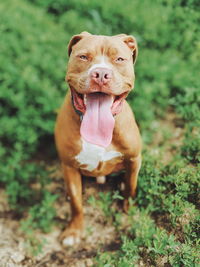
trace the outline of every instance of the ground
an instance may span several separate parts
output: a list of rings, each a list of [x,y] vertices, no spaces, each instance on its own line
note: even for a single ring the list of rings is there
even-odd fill
[[[64,184],[61,175],[60,167],[58,162],[54,162],[54,166],[57,170],[54,177],[52,177],[53,182],[52,182],[50,190],[60,194],[56,204],[57,216],[56,220],[57,224],[49,234],[36,233],[39,239],[45,238],[45,243],[42,250],[42,253],[34,257],[28,252],[25,245],[26,241],[24,235],[20,229],[19,219],[9,207],[6,200],[6,196],[3,190],[1,190],[0,199],[0,232],[1,236],[0,243],[0,256],[1,260],[0,267],[18,267],[23,266],[30,267],[34,266],[37,267],[41,266],[44,267],[75,266],[73,267],[92,266],[93,264],[93,257],[97,255],[97,250],[106,251],[116,250],[119,246],[119,242],[117,234],[111,223],[106,222],[101,210],[96,208],[89,204],[87,200],[91,195],[95,195],[100,191],[107,192],[120,186],[120,182],[115,180],[119,177],[109,178],[106,184],[102,185],[97,184],[94,178],[89,178],[83,177],[83,194],[84,202],[85,224],[86,233],[81,244],[71,248],[63,248],[59,242],[58,238],[62,228],[68,220],[66,216],[70,214],[69,205],[69,201],[65,197]]]
[[[58,238],[62,230],[66,225],[70,218],[70,212],[69,201],[66,196],[62,176],[60,165],[58,160],[47,163],[54,170],[52,173],[52,181],[48,188],[53,193],[58,195],[55,205],[57,213],[54,226],[50,232],[46,234],[36,231],[34,234],[38,240],[44,240],[42,250],[38,255],[34,256],[27,245],[26,235],[20,230],[20,221],[18,216],[8,205],[5,191],[1,188],[0,197],[0,260],[0,267],[61,267],[59,266],[86,267],[93,266],[95,258],[99,252],[113,252],[119,249],[120,245],[120,236],[126,229],[128,219],[126,214],[122,212],[121,224],[120,228],[115,227],[111,218],[105,214],[110,212],[105,210],[97,205],[93,205],[94,199],[98,198],[100,192],[109,193],[115,190],[120,191],[122,180],[122,174],[112,177],[108,177],[105,185],[97,184],[94,178],[83,177],[83,197],[85,220],[85,236],[80,244],[72,247],[65,248],[61,246]],[[163,157],[159,159],[162,165],[170,161],[171,157],[177,151],[172,149],[171,144],[175,146],[179,146],[183,137],[183,130],[176,124],[176,118],[173,113],[169,113],[168,118],[163,121],[158,122],[155,126],[158,130],[162,128],[162,131],[156,131],[154,141],[147,149],[151,149],[151,153],[158,153],[161,143],[164,150]],[[181,241],[181,232],[176,227],[176,234],[168,221],[167,214],[161,215],[156,213],[151,215],[159,229],[165,229],[168,233],[177,235],[177,239]],[[144,254],[143,260],[139,260],[138,266],[152,266],[148,259],[147,255]],[[156,262],[156,266],[166,266],[166,256],[157,258]],[[114,202],[115,209],[122,210],[122,202],[119,200]],[[162,135],[170,132],[170,137],[163,145],[162,141],[167,139]],[[187,218],[184,217],[187,223]]]

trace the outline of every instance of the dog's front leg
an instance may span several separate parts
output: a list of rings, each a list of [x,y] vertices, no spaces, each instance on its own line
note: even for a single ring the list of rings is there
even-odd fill
[[[138,175],[141,165],[141,155],[137,156],[139,157],[127,159],[125,163],[126,170],[125,179],[125,192],[124,194],[125,196],[123,208],[124,208],[125,212],[127,212],[129,207],[129,197],[134,198],[136,195],[137,181]]]
[[[76,169],[63,164],[62,166],[64,174],[64,178],[67,190],[68,195],[70,198],[70,202],[72,215],[70,223],[61,235],[61,239],[63,243],[63,245],[68,246],[70,246],[80,242],[80,240],[83,228],[83,217],[82,196],[82,185],[81,176],[80,172]]]

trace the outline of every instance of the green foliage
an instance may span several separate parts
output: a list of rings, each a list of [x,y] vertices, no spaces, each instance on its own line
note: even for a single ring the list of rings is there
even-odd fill
[[[44,245],[46,242],[45,238],[44,240],[43,238],[42,240],[36,237],[34,232],[30,232],[28,233],[24,232],[26,233],[26,239],[27,237],[25,244],[25,246],[27,250],[31,257],[32,255],[36,256],[40,254],[41,252],[42,254],[42,249]],[[23,231],[25,231],[24,229],[23,229],[22,227]]]
[[[116,191],[112,193],[110,192],[105,193],[101,192],[99,193],[98,198],[93,197],[95,196],[90,196],[89,200],[88,198],[88,203],[95,207],[99,207],[102,211],[107,220],[109,219],[110,220],[114,223],[115,226],[119,225],[119,222],[120,218],[119,218],[117,213],[116,212],[116,207],[113,206],[114,201],[117,200],[123,200],[123,198],[120,194],[119,191]]]
[[[199,129],[200,127],[197,127],[198,123],[197,125],[194,125],[193,120],[192,123],[188,124],[186,128],[185,138],[184,138],[182,147],[181,148],[182,156],[184,157],[190,162],[195,164],[196,163],[200,163],[200,146]]]
[[[102,210],[104,215],[114,224],[121,240],[121,248],[113,253],[99,253],[96,266],[117,266],[121,267],[143,265],[160,266],[160,258],[169,266],[198,266],[199,235],[199,220],[198,211],[200,200],[198,189],[200,178],[200,170],[198,165],[200,158],[199,120],[200,116],[199,73],[200,52],[199,11],[199,4],[198,0],[130,1],[110,0],[106,1],[68,0],[19,0],[15,1],[7,0],[0,3],[1,24],[0,29],[1,36],[0,45],[0,69],[1,75],[0,98],[0,184],[5,187],[11,207],[21,213],[27,210],[28,218],[22,222],[22,228],[27,237],[27,244],[35,254],[41,252],[43,241],[35,238],[34,231],[38,228],[45,232],[50,231],[55,213],[53,206],[56,196],[51,194],[45,187],[49,182],[49,175],[44,166],[38,159],[38,153],[43,154],[44,147],[49,148],[48,153],[54,153],[53,142],[53,131],[56,114],[67,88],[64,82],[67,54],[67,44],[71,36],[84,30],[96,34],[111,34],[125,33],[135,35],[139,46],[139,57],[135,67],[136,77],[135,89],[128,98],[141,128],[144,143],[152,144],[144,151],[142,168],[140,173],[137,198],[134,202],[139,207],[131,207],[129,214],[129,227],[124,230],[121,220],[121,214],[116,206],[116,200],[122,200],[122,196],[117,191],[113,193],[100,193],[98,198],[90,197],[89,202]],[[162,133],[164,137],[158,148],[158,156],[151,150],[154,133],[160,131],[155,120],[166,117],[169,108],[175,112],[184,136],[179,147],[172,143],[170,149],[177,153],[165,166],[161,161],[162,148],[171,136],[170,132]],[[165,218],[165,222],[170,230],[158,224],[160,216]],[[181,236],[175,232],[181,232]]]
[[[55,201],[58,195],[54,195],[50,194],[47,190],[43,190],[39,193],[42,195],[41,200],[41,201],[36,204],[29,209],[29,215],[26,219],[21,221],[21,229],[24,233],[26,237],[26,244],[25,244],[28,250],[31,255],[37,255],[41,253],[42,251],[43,246],[45,243],[45,239],[42,239],[36,236],[35,231],[35,230],[39,229],[46,233],[48,233],[51,229],[54,222],[53,220],[56,214],[55,210],[53,206]]]
[[[117,266],[121,267],[130,266],[137,266],[137,263],[140,262],[145,266],[148,262],[148,266],[161,266],[159,260],[164,256],[164,263],[170,266],[198,266],[199,259],[198,255],[198,251],[199,247],[191,246],[191,243],[187,242],[182,244],[176,240],[175,236],[166,232],[166,230],[163,230],[157,227],[156,226],[152,219],[148,216],[146,211],[140,211],[135,208],[131,215],[129,217],[130,223],[131,225],[129,231],[126,235],[122,235],[121,244],[121,248],[116,252],[112,254],[106,253],[99,253],[96,259],[96,266],[100,267],[105,266]]]
[[[152,212],[157,212],[161,213],[165,212],[169,214],[173,222],[175,222],[177,217],[181,216],[188,208],[193,210],[193,205],[191,203],[198,204],[200,196],[198,190],[198,186],[200,179],[200,171],[199,167],[194,168],[193,166],[185,167],[185,162],[181,159],[175,159],[166,166],[158,166],[158,157],[146,154],[143,160],[143,166],[140,175],[139,183],[138,188],[138,195],[137,200],[140,207],[144,207]]]
[[[0,61],[1,82],[0,95],[0,155],[1,159],[0,164],[0,184],[4,183],[11,207],[20,213],[27,209],[31,206],[30,215],[38,227],[47,231],[55,213],[47,202],[51,200],[51,206],[56,196],[50,196],[45,187],[49,182],[48,173],[44,168],[44,164],[34,162],[33,158],[34,154],[48,136],[52,136],[57,107],[65,90],[63,83],[63,75],[65,68],[66,47],[67,39],[63,31],[59,29],[56,40],[52,33],[57,32],[58,28],[42,11],[29,5],[23,1],[9,1],[0,3],[1,23],[0,31],[1,33],[0,50],[1,48]],[[31,185],[39,183],[39,190],[33,189]],[[47,214],[42,214],[46,208]]]
[[[29,212],[29,216],[28,220],[24,221],[22,224],[22,229],[26,232],[36,229],[40,229],[44,232],[49,232],[51,229],[53,219],[55,216],[55,210],[53,207],[53,205],[57,197],[57,195],[51,195],[48,191],[44,191],[43,193],[43,197],[41,203],[39,203],[30,208]]]
[[[133,205],[133,201],[130,201],[130,207],[128,215],[128,228],[124,231],[123,225],[121,219],[121,214],[118,208],[113,207],[113,200],[116,193],[106,193],[108,194],[100,193],[98,199],[92,198],[91,204],[100,207],[104,212],[107,219],[112,218],[113,225],[120,234],[121,242],[120,249],[112,254],[99,252],[96,261],[97,266],[136,266],[140,261],[144,265],[148,263],[152,266],[160,266],[159,262],[161,259],[170,266],[198,266],[199,259],[198,254],[200,248],[199,239],[200,241],[199,230],[199,213],[196,208],[199,206],[199,192],[198,187],[200,179],[199,175],[200,171],[198,167],[186,166],[185,162],[180,157],[172,160],[168,165],[163,166],[159,164],[160,154],[156,155],[150,154],[146,151],[144,156],[142,169],[140,173],[138,189],[138,193],[136,201],[138,206]],[[164,225],[168,225],[167,229],[174,229],[173,233],[182,230],[181,238],[181,243],[178,237],[155,224],[154,219],[156,216],[159,223],[159,217],[163,218]]]
[[[15,2],[11,4],[8,9],[6,4],[1,3],[1,18],[2,22],[1,31],[1,67],[1,88],[0,92],[1,106],[0,110],[1,114],[1,121],[0,134],[3,142],[8,146],[10,146],[10,150],[2,151],[4,157],[9,156],[16,151],[19,153],[26,149],[26,152],[19,156],[26,160],[28,155],[35,151],[39,142],[44,135],[52,133],[57,108],[65,89],[63,85],[66,56],[66,46],[67,38],[63,31],[58,31],[56,40],[52,33],[59,29],[53,24],[49,18],[44,16],[43,12],[37,9],[30,9],[23,1],[20,5]],[[19,11],[15,12],[16,8]]]
[[[135,35],[139,44],[139,57],[136,67],[136,91],[130,95],[129,99],[134,108],[139,122],[143,128],[147,128],[151,127],[150,122],[157,116],[163,116],[168,105],[172,105],[185,120],[198,119],[200,114],[199,105],[198,89],[200,85],[198,77],[200,56],[199,12],[199,4],[195,1],[190,1],[186,5],[184,1],[155,1],[150,3],[148,0],[142,1],[138,0],[121,2],[120,0],[116,0],[113,6],[113,0],[109,0],[102,4],[102,3],[96,0],[72,1],[35,0],[34,2],[43,8],[49,13],[54,15],[55,20],[62,24],[71,35],[76,34],[84,30],[97,34],[117,34],[121,32]],[[150,137],[146,137],[148,141]]]

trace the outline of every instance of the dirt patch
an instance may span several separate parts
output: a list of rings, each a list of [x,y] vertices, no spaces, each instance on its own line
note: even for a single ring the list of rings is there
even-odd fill
[[[121,179],[120,177],[108,178],[106,184],[102,185],[96,184],[95,178],[87,178],[83,177],[83,196],[85,220],[85,234],[81,243],[73,247],[66,248],[62,247],[58,240],[58,237],[62,230],[67,224],[70,218],[70,209],[69,202],[65,195],[64,184],[58,162],[54,162],[54,169],[56,170],[52,175],[52,182],[49,188],[50,191],[58,194],[59,198],[57,200],[55,205],[57,213],[56,221],[56,225],[49,234],[45,234],[35,231],[35,237],[44,241],[42,252],[36,256],[31,255],[26,246],[26,239],[24,235],[20,230],[20,225],[19,220],[10,209],[7,203],[6,196],[3,189],[1,190],[0,201],[0,267],[19,267],[23,266],[30,267],[58,267],[62,266],[83,267],[92,266],[94,257],[97,255],[98,251],[114,251],[118,249],[120,245],[119,240],[119,236],[111,222],[106,218],[100,208],[92,206],[88,203],[88,199],[91,195],[95,196],[100,192],[107,192],[119,188]]]
[[[59,161],[55,161],[48,165],[48,169],[53,171],[51,176],[52,180],[51,184],[48,186],[48,190],[59,196],[55,204],[56,211],[57,215],[56,220],[56,224],[50,233],[45,234],[35,231],[35,237],[41,240],[45,240],[42,251],[39,255],[35,256],[31,255],[25,244],[27,240],[24,235],[20,230],[19,218],[16,216],[15,212],[10,210],[4,190],[0,190],[0,267],[59,267],[64,266],[71,267],[86,267],[93,266],[94,262],[94,258],[99,252],[112,251],[117,251],[120,247],[120,233],[117,232],[110,219],[106,218],[100,208],[90,205],[88,199],[92,196],[96,196],[101,192],[109,192],[115,190],[120,190],[122,175],[107,178],[107,182],[103,185],[97,184],[95,178],[87,178],[83,177],[83,197],[85,221],[85,235],[82,241],[79,245],[69,248],[62,247],[58,240],[58,236],[70,220],[70,210],[69,201],[66,196]],[[182,141],[183,135],[183,131],[180,126],[176,127],[175,122],[175,115],[169,112],[167,120],[159,122],[157,126],[158,130],[154,140],[151,146],[152,150],[159,151],[160,146],[164,146],[162,159],[163,164],[168,163],[171,159],[173,153],[177,153],[177,149]],[[167,214],[151,214],[158,227],[166,229],[169,233],[173,232],[172,226]],[[143,253],[143,260],[138,263],[138,266],[152,266],[148,259],[148,254]],[[122,232],[126,227],[127,219],[124,213],[121,220],[123,222]],[[162,263],[155,263],[159,266],[165,266],[165,259],[160,259]],[[183,222],[187,222],[187,218],[183,217]],[[172,150],[172,142],[174,145],[174,150]],[[34,185],[37,189],[38,184]],[[121,209],[120,204],[117,208]]]

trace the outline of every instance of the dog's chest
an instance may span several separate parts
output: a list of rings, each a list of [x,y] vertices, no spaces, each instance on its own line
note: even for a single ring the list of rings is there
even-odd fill
[[[97,145],[92,144],[82,140],[82,149],[80,153],[75,157],[76,161],[79,163],[82,168],[88,171],[92,171],[96,169],[101,161],[102,162],[108,161],[114,158],[121,157],[122,155],[123,154],[119,152],[114,150],[110,151],[106,151],[106,149]]]

